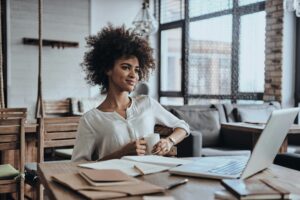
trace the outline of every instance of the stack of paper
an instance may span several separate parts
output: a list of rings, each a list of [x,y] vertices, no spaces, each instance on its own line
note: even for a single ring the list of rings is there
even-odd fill
[[[170,167],[163,166],[150,164],[127,160],[113,159],[112,160],[102,161],[93,163],[79,164],[80,167],[88,168],[93,169],[116,169],[120,170],[128,175],[133,176],[155,173],[168,170]]]
[[[62,174],[55,175],[51,178],[55,181],[66,186],[90,199],[104,199],[130,196],[156,193],[164,191],[164,188],[136,179],[125,174],[118,170],[80,170],[80,173]]]

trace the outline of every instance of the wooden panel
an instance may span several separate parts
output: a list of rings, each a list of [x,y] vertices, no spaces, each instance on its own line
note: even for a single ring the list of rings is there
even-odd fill
[[[0,135],[3,134],[18,134],[20,130],[20,126],[12,126],[6,125],[8,126],[0,126]]]
[[[59,140],[45,141],[44,146],[45,148],[50,147],[61,147],[74,146],[76,140],[74,139],[70,139],[66,140]]]
[[[26,114],[27,110],[26,108],[0,108],[0,112],[15,112],[23,114],[21,113],[25,112]]]
[[[44,119],[46,124],[53,124],[68,123],[78,123],[80,119],[80,116],[76,116],[72,117],[60,117],[46,118]]]
[[[17,182],[13,179],[9,179],[11,180],[0,180],[0,184],[1,188],[3,185],[12,184],[16,183]]]
[[[0,193],[10,193],[18,191],[17,190],[17,184],[16,183],[14,184],[1,185],[0,189]]]
[[[20,124],[20,120],[22,119],[1,119],[0,121],[0,125],[13,125]]]
[[[43,102],[46,114],[70,114],[70,99],[64,99],[66,100],[52,101],[45,101]]]
[[[46,132],[45,137],[44,139],[46,140],[61,139],[69,139],[76,138],[76,133],[78,132],[50,132],[52,133],[47,133]]]
[[[15,143],[0,143],[0,150],[7,150],[18,149],[19,148],[19,144]]]
[[[77,130],[78,124],[53,124],[49,125],[45,124],[45,131],[48,132],[61,132],[72,131]]]
[[[0,143],[10,142],[14,142],[18,141],[18,139],[17,135],[0,135]]]

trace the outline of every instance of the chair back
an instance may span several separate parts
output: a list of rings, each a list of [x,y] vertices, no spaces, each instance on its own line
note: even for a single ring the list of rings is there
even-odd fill
[[[46,116],[49,117],[68,116],[72,115],[71,114],[71,99],[69,98],[61,100],[43,101],[43,105],[45,113]]]
[[[19,159],[21,165],[19,170],[23,170],[23,168],[25,161],[25,122],[27,113],[27,109],[25,108],[5,108],[0,110],[0,151],[13,150],[20,150],[19,154],[20,160]]]
[[[44,162],[44,149],[46,148],[57,147],[72,147],[75,145],[76,135],[80,117],[76,116],[77,117],[62,117],[40,118],[39,121],[39,137],[38,158],[38,162]]]
[[[19,170],[22,177],[24,173],[25,157],[25,122],[27,114],[27,108],[2,108],[0,111],[0,149],[2,158],[1,159],[1,164],[8,164],[10,160],[12,158],[5,158],[10,156],[10,150],[19,150],[18,159],[14,160],[14,164]],[[0,180],[0,193],[18,192],[18,199],[24,200],[24,178],[20,178],[15,180],[14,179],[10,180]],[[8,161],[4,159],[8,159]]]

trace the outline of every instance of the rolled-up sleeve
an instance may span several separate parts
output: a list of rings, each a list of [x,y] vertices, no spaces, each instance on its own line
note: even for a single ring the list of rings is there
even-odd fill
[[[153,110],[156,121],[156,124],[158,124],[166,126],[174,129],[176,128],[180,128],[184,129],[187,133],[187,137],[190,133],[190,129],[188,124],[183,120],[178,119],[178,118],[164,108],[155,100],[149,97],[150,103]]]
[[[80,122],[79,122],[76,140],[74,148],[72,155],[72,161],[81,161],[83,160],[88,161],[92,160],[92,155],[94,150],[95,142],[95,137],[88,124],[85,119],[86,118],[81,118]]]

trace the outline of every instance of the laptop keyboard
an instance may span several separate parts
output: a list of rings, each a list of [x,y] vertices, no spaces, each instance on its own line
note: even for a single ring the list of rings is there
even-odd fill
[[[212,173],[228,175],[233,175],[240,174],[245,167],[245,165],[247,161],[245,160],[233,160],[235,161],[230,161],[224,165],[218,166],[207,171],[211,173]]]

